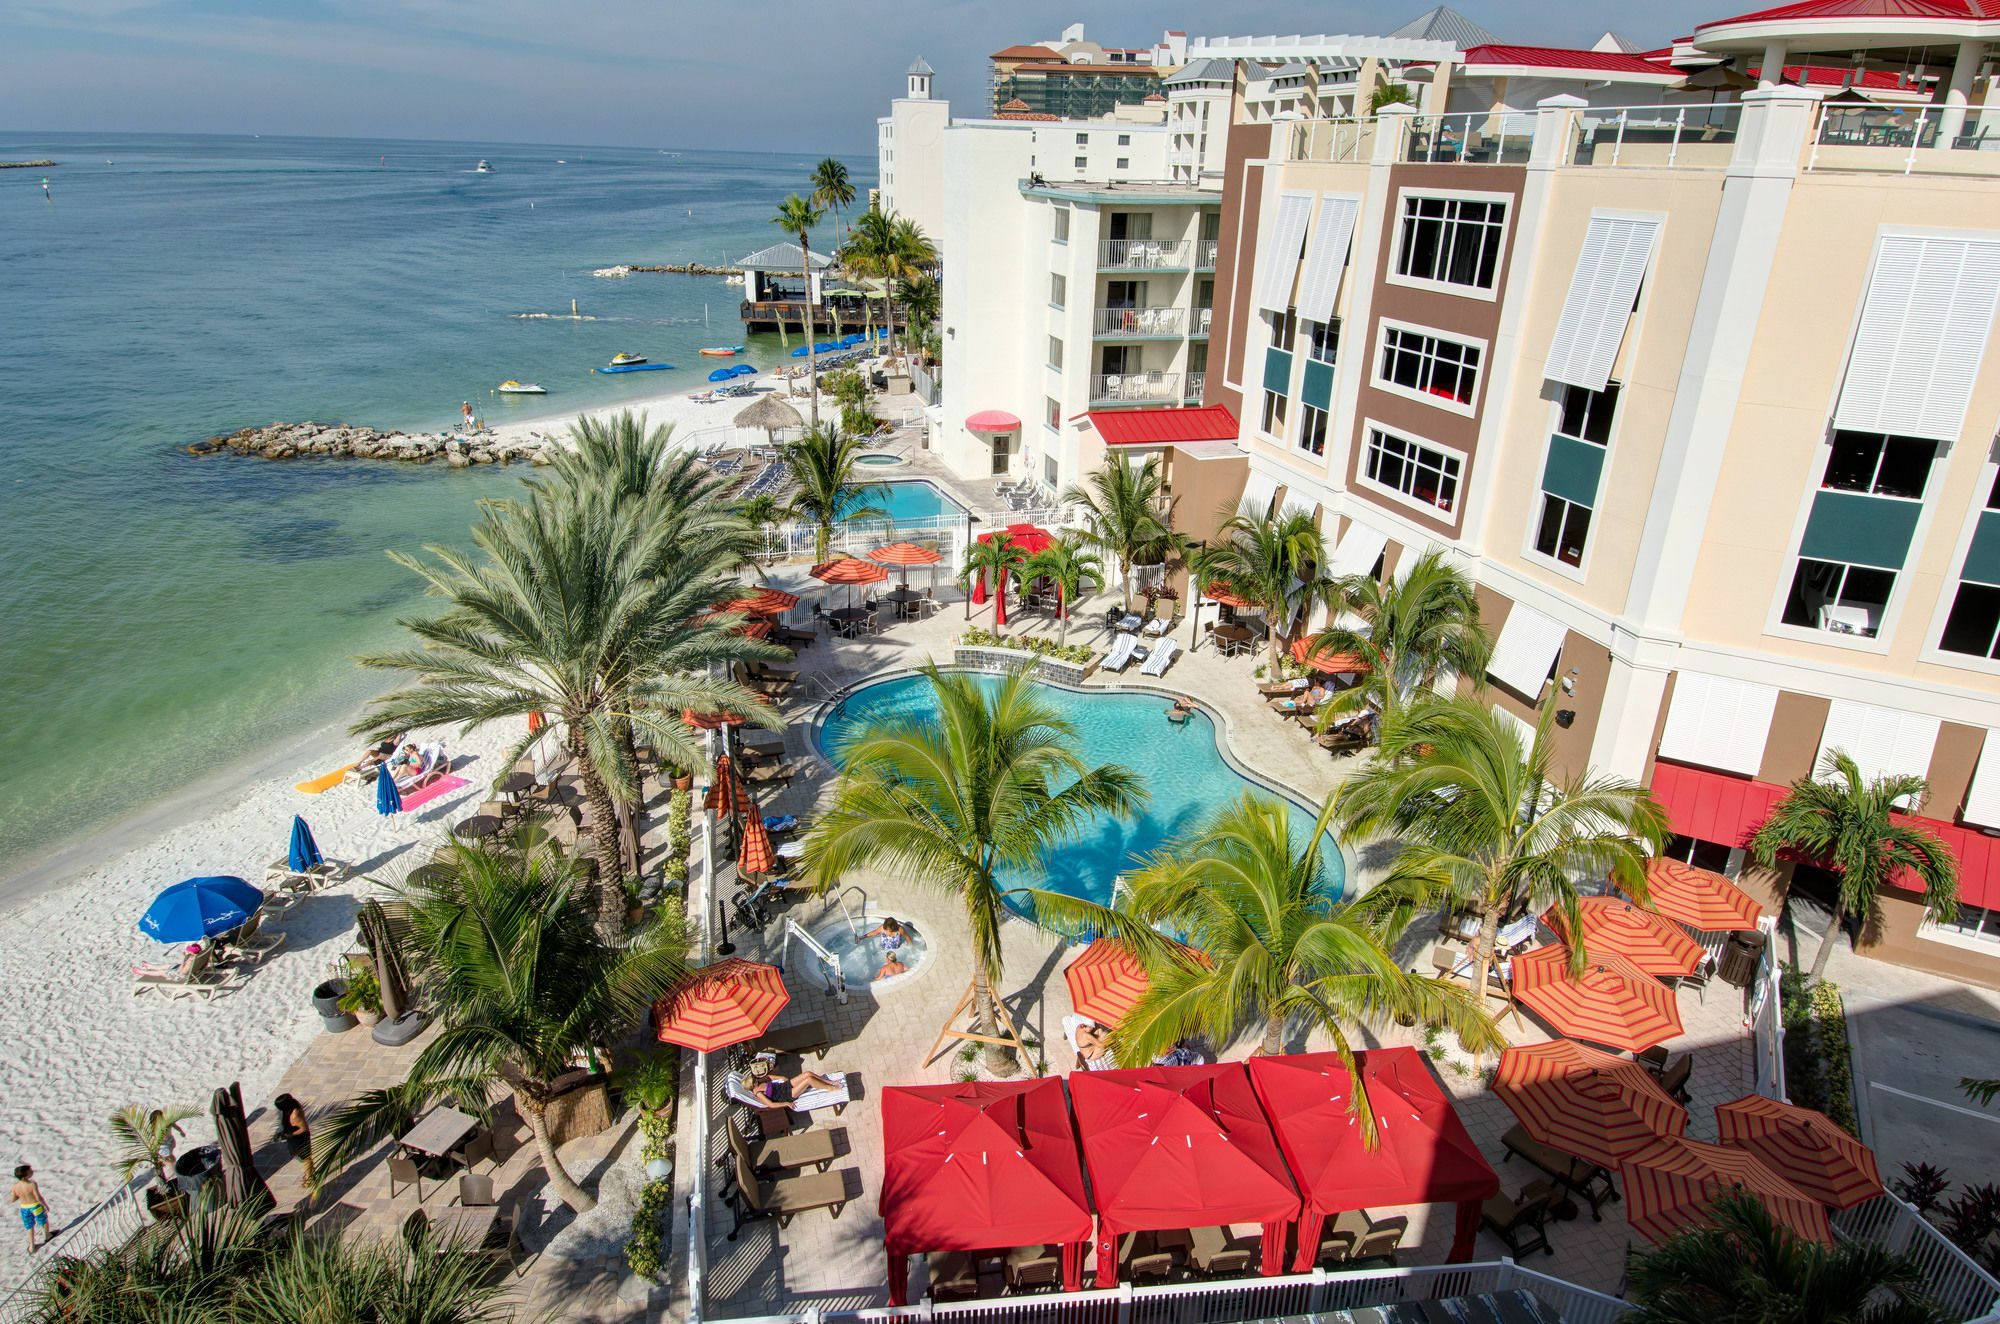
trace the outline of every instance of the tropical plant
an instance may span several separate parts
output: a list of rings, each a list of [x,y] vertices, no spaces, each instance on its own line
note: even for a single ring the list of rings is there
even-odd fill
[[[885,279],[885,294],[891,293],[923,275],[928,275],[938,262],[935,245],[915,221],[896,214],[892,220],[888,246],[883,261],[882,273]],[[887,304],[891,337],[890,352],[894,355],[894,301],[892,297]],[[914,332],[918,319],[912,314],[909,319],[909,329]]]
[[[880,282],[883,307],[883,327],[888,342],[885,348],[893,354],[894,332],[892,317],[892,284],[896,277],[894,251],[896,242],[894,218],[877,204],[858,215],[840,254],[842,268],[853,276]]]
[[[873,726],[842,751],[831,805],[808,834],[804,849],[811,883],[824,889],[864,865],[881,867],[957,901],[965,910],[972,938],[972,989],[976,1033],[998,1034],[995,986],[1004,974],[1001,931],[1003,901],[1010,892],[1036,905],[1051,895],[1038,889],[1005,889],[1002,870],[1039,868],[1048,849],[1073,841],[1100,815],[1129,816],[1147,797],[1138,774],[1120,765],[1089,766],[1079,755],[1076,730],[1021,671],[996,682],[927,665],[922,670],[938,712]],[[998,1075],[1017,1068],[1001,1045],[987,1044],[986,1066]]]
[[[1643,902],[1646,862],[1663,848],[1669,829],[1665,812],[1642,785],[1589,772],[1558,779],[1550,739],[1552,710],[1545,710],[1526,743],[1512,719],[1470,700],[1428,697],[1388,715],[1383,722],[1377,760],[1345,781],[1335,794],[1335,820],[1354,839],[1392,832],[1402,840],[1385,879],[1362,904],[1407,915],[1412,905],[1447,903],[1477,914],[1471,988],[1484,991],[1501,922],[1524,907],[1539,913],[1553,908],[1570,936],[1571,967],[1580,974],[1586,963],[1575,878],[1608,878]]]
[[[1959,1083],[1959,1087],[1969,1098],[1982,1105],[1991,1105],[1996,1098],[2000,1098],[2000,1079],[1988,1079],[1965,1077]]]
[[[1307,511],[1294,505],[1272,517],[1267,517],[1248,504],[1221,525],[1218,539],[1210,544],[1200,563],[1201,576],[1210,583],[1219,580],[1245,599],[1263,607],[1269,628],[1270,665],[1276,669],[1289,648],[1294,628],[1302,625],[1312,604],[1324,598],[1326,550],[1323,537]]]
[[[1151,453],[1140,461],[1122,453],[1108,456],[1103,464],[1087,476],[1085,485],[1072,485],[1062,494],[1062,504],[1080,506],[1086,528],[1085,541],[1113,557],[1123,597],[1129,607],[1132,593],[1131,573],[1136,564],[1158,564],[1186,546],[1186,540],[1173,531],[1160,456]]]
[[[1369,98],[1369,111],[1371,115],[1379,113],[1384,106],[1395,104],[1414,104],[1414,98],[1411,90],[1407,85],[1380,83],[1372,91]]]
[[[181,1124],[200,1115],[199,1109],[178,1105],[149,1109],[133,1103],[112,1114],[108,1122],[114,1142],[112,1165],[123,1181],[130,1183],[134,1173],[150,1168],[161,1190],[173,1190],[174,1176],[169,1155]]]
[[[1020,565],[1018,573],[1025,583],[1046,578],[1058,591],[1057,612],[1061,623],[1059,641],[1066,644],[1069,625],[1074,606],[1083,595],[1086,585],[1093,592],[1101,591],[1105,585],[1101,559],[1086,546],[1078,534],[1065,533],[1040,551],[1030,556]]]
[[[1491,637],[1480,622],[1475,586],[1463,568],[1438,548],[1417,556],[1405,571],[1386,584],[1367,572],[1324,583],[1329,609],[1329,626],[1307,640],[1307,661],[1346,654],[1363,659],[1367,666],[1356,685],[1335,694],[1321,715],[1322,727],[1331,717],[1362,711],[1384,714],[1407,706],[1420,695],[1438,692],[1460,677],[1482,683],[1491,650]]]
[[[350,1014],[361,1013],[382,1014],[381,986],[373,969],[365,966],[352,970],[346,977],[348,985],[347,990],[338,1000],[339,1009]]]
[[[816,342],[817,330],[813,310],[811,268],[810,230],[822,220],[825,211],[809,198],[793,194],[786,198],[770,221],[795,237],[802,251],[802,279],[805,289],[805,311],[803,319],[811,390],[810,401],[811,421],[817,425],[819,393]]]
[[[995,633],[1004,634],[1004,595],[1008,575],[1019,572],[1027,557],[1011,535],[1002,531],[973,541],[967,546],[958,582],[966,592],[966,619],[970,619],[975,581],[990,583],[995,603]]]
[[[644,1055],[627,1070],[623,1077],[623,1088],[627,1097],[648,1113],[666,1108],[673,1099],[678,1088],[679,1052],[670,1045]]]
[[[1921,776],[1890,774],[1867,781],[1848,752],[1834,748],[1821,760],[1821,779],[1801,778],[1778,800],[1751,838],[1750,851],[1761,867],[1773,869],[1782,850],[1826,863],[1840,879],[1832,913],[1812,966],[1810,984],[1820,982],[1832,948],[1848,914],[1870,915],[1880,890],[1905,869],[1924,887],[1926,916],[1947,921],[1957,914],[1958,862],[1948,847],[1932,832],[1895,811],[1907,804],[1912,812],[1928,798],[1929,785]]]
[[[838,232],[840,211],[854,203],[856,195],[847,167],[836,158],[826,157],[819,162],[812,174],[812,202],[833,211]]]
[[[910,333],[913,338],[921,331],[931,328],[941,315],[942,292],[940,283],[936,277],[928,272],[920,272],[901,281],[901,293],[908,315]]]
[[[781,444],[780,457],[789,465],[796,490],[785,512],[789,517],[808,521],[815,526],[815,561],[824,561],[828,555],[834,526],[850,520],[887,518],[887,507],[876,503],[887,499],[886,485],[861,481],[858,458],[866,449],[865,439],[842,432],[838,426],[823,426],[816,423],[807,427],[798,439]]]
[[[532,1133],[552,1189],[573,1209],[583,1213],[595,1204],[563,1167],[549,1131],[547,1113],[556,1082],[580,1055],[607,1062],[602,1045],[622,1038],[687,971],[688,931],[676,902],[664,902],[656,921],[628,941],[613,943],[597,932],[576,900],[584,885],[581,873],[537,825],[529,825],[498,845],[452,845],[421,877],[397,889],[405,906],[412,964],[427,984],[429,1007],[441,1027],[398,1085],[362,1094],[320,1126],[313,1153],[316,1186],[322,1185],[358,1155],[403,1129],[426,1100],[440,1096],[474,1100],[478,1110],[494,1085],[507,1085]]]
[[[1948,1318],[1925,1294],[1926,1275],[1919,1261],[1863,1241],[1841,1240],[1828,1247],[1803,1238],[1777,1223],[1755,1195],[1733,1188],[1715,1198],[1708,1222],[1682,1229],[1661,1245],[1633,1256],[1629,1271],[1630,1296],[1638,1308],[1624,1318],[1647,1324],[1939,1324]]]

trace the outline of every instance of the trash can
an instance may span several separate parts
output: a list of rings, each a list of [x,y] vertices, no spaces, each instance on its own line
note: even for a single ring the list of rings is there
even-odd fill
[[[1732,934],[1723,947],[1718,957],[1717,977],[1735,987],[1746,988],[1753,982],[1767,941],[1767,935],[1760,931],[1739,931]]]
[[[321,1016],[324,1030],[328,1033],[340,1033],[352,1028],[358,1023],[356,1017],[341,1010],[338,1005],[339,999],[347,993],[348,987],[346,980],[335,979],[320,983],[314,990],[312,998],[314,1008]]]
[[[197,1193],[221,1164],[220,1148],[214,1145],[207,1145],[186,1151],[177,1156],[174,1169],[176,1185],[184,1192],[191,1196]]]

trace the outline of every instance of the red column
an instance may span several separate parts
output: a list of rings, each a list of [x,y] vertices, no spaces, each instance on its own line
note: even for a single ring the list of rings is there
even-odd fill
[[[891,1250],[888,1253],[888,1271],[889,1305],[894,1306],[905,1306],[908,1301],[908,1290],[909,1268],[907,1256]]]
[[[1097,1260],[1094,1288],[1101,1290],[1118,1286],[1117,1246],[1118,1236],[1106,1226],[1100,1216],[1096,1250]]]
[[[1082,1290],[1082,1280],[1084,1261],[1089,1241],[1064,1243],[1062,1250],[1062,1262],[1064,1281],[1064,1290],[1074,1292]]]
[[[1472,1261],[1481,1220],[1482,1200],[1468,1200],[1458,1204],[1454,1240],[1447,1258],[1449,1263],[1462,1263]]]
[[[1325,1219],[1324,1213],[1308,1208],[1297,1224],[1298,1234],[1298,1245],[1291,1269],[1295,1273],[1309,1272],[1313,1268]]]
[[[1263,1275],[1272,1276],[1284,1273],[1284,1256],[1287,1232],[1291,1225],[1289,1219],[1263,1223],[1262,1257],[1260,1270]]]

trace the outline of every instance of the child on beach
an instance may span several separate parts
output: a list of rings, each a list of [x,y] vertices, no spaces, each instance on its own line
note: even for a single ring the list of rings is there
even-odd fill
[[[48,1205],[36,1181],[31,1165],[21,1164],[15,1168],[11,1193],[29,1237],[31,1254],[50,1241]],[[35,1230],[39,1225],[43,1234],[39,1247],[36,1241]]]

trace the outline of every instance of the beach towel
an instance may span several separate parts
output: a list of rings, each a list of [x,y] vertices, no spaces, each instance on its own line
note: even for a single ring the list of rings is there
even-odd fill
[[[351,763],[324,775],[295,785],[296,790],[304,793],[317,795],[342,782],[346,774],[358,765]]]
[[[404,811],[413,810],[445,794],[469,785],[468,780],[451,775],[446,775],[401,797],[401,806]]]

